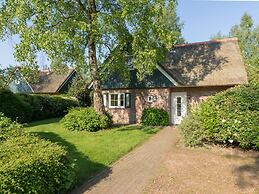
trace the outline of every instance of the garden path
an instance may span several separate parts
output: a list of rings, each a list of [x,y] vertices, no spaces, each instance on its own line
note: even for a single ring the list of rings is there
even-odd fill
[[[108,169],[105,170],[86,183],[81,187],[75,190],[73,194],[81,193],[100,194],[135,194],[142,193],[146,185],[159,170],[162,162],[170,151],[172,147],[179,139],[175,134],[177,130],[173,127],[166,127],[160,131],[144,143],[136,148],[128,154],[123,157],[115,163]]]

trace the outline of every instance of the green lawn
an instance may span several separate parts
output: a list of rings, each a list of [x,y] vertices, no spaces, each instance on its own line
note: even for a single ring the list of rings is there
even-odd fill
[[[26,129],[31,132],[39,135],[53,142],[56,142],[66,147],[73,158],[75,158],[79,168],[78,171],[78,183],[80,183],[84,180],[88,179],[95,174],[123,156],[137,145],[145,140],[155,133],[159,130],[158,128],[146,127],[138,126],[134,125],[122,127],[118,127],[107,130],[103,130],[98,132],[84,132],[69,131],[63,128],[62,127],[59,122],[59,119],[50,119],[42,121],[30,123]]]

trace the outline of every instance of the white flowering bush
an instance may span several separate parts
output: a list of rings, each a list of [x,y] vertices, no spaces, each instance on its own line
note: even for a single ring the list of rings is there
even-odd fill
[[[220,93],[214,96],[209,98],[198,107],[186,118],[184,120],[180,126],[181,131],[185,140],[186,144],[191,146],[206,143],[231,144],[246,149],[254,149],[259,150],[259,124],[258,126],[259,118],[259,85],[247,85],[245,86],[239,86]]]

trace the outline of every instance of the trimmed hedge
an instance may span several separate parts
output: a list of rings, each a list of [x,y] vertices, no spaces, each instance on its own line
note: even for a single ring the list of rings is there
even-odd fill
[[[48,141],[29,135],[24,135],[5,140],[0,146],[0,193],[40,193],[44,194],[57,193],[64,193],[72,186],[75,176],[75,166],[68,154],[62,147]]]
[[[61,96],[38,95],[20,94],[19,95],[20,97],[32,107],[32,119],[33,121],[38,120],[49,119],[47,118],[61,117],[67,114],[70,108],[79,106],[78,101],[72,98],[65,97]]]
[[[197,108],[193,110],[189,116],[185,118],[179,127],[183,135],[186,144],[191,146],[206,143],[210,143],[229,144],[238,146],[244,149],[255,149],[259,150],[259,127],[258,123],[259,119],[259,85],[246,85],[233,88],[217,94],[214,96],[209,98]]]
[[[76,131],[87,131],[94,132],[99,130],[102,129],[108,128],[111,124],[111,119],[109,115],[108,114],[104,115],[100,115],[91,107],[87,108],[77,108],[71,109],[67,115],[61,120],[63,127],[69,130]]]
[[[78,100],[66,97],[56,96],[41,95],[19,94],[15,94],[8,90],[3,90],[3,88],[0,92],[0,111],[4,113],[8,117],[15,121],[22,123],[32,121],[64,116],[70,108],[78,106]]]
[[[5,89],[0,89],[0,111],[5,114],[5,116],[9,117],[10,118],[14,121],[17,121],[23,123],[31,120],[32,118],[32,108],[29,104],[24,101],[17,95],[16,95],[10,91]]]
[[[6,193],[10,194],[15,193],[40,193],[44,194],[55,193],[66,193],[69,188],[73,185],[76,175],[76,169],[75,162],[70,157],[65,149],[60,146],[30,134],[22,130],[21,126],[7,118],[1,113],[0,116],[0,186],[0,193]]]
[[[146,126],[165,126],[169,125],[169,116],[168,112],[163,109],[155,108],[145,108],[142,113],[141,119],[141,123]]]

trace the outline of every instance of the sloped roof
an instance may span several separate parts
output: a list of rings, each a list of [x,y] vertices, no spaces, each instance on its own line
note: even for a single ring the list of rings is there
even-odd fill
[[[69,78],[71,76],[75,73],[75,71],[74,69],[70,69],[66,71],[59,74],[57,73],[52,72],[48,70],[38,72],[40,77],[39,80],[37,84],[31,84],[32,87],[34,91],[34,93],[55,93],[59,91],[59,90],[62,86]]]
[[[216,40],[189,44],[177,45],[169,52],[165,62],[159,65],[169,74],[182,86],[211,86],[234,85],[247,83],[247,75],[241,53],[238,44],[238,40],[235,38],[227,38],[229,39]]]
[[[117,73],[114,74],[110,76],[104,81],[103,80],[102,85],[101,84],[102,89],[109,89],[128,88],[132,89],[135,88],[157,88],[170,87],[174,87],[175,85],[164,75],[157,69],[153,70],[153,74],[149,76],[145,76],[143,80],[138,80],[137,75],[137,71],[135,70],[130,70],[129,75],[129,80],[125,80],[125,78],[123,78]]]

